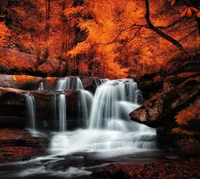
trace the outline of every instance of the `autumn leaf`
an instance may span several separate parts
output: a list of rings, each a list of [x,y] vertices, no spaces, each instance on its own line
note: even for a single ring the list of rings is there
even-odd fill
[[[180,16],[183,17],[191,17],[195,14],[198,14],[198,10],[197,9],[193,7],[190,7],[185,10],[183,12]],[[200,14],[199,13],[199,15],[200,15]],[[198,17],[198,16],[197,15],[197,17]]]
[[[174,6],[176,2],[176,0],[171,0],[171,4],[170,2],[171,6]]]
[[[200,18],[200,10],[197,14],[197,18]]]

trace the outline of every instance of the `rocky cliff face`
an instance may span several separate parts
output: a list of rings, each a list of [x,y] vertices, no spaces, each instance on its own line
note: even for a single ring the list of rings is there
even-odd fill
[[[23,75],[2,75],[1,73],[0,78],[0,154],[0,162],[6,161],[27,160],[35,156],[43,154],[49,143],[49,139],[46,135],[38,133],[33,135],[25,128],[32,128],[31,123],[27,109],[27,102],[26,95],[28,94],[34,97],[35,104],[36,118],[35,124],[36,128],[40,131],[44,131],[48,133],[48,131],[59,131],[59,111],[58,107],[59,97],[60,93],[64,94],[67,102],[66,114],[67,118],[67,125],[68,129],[76,128],[77,125],[83,125],[82,121],[79,118],[79,95],[77,90],[67,89],[68,90],[58,91],[57,88],[57,83],[60,78],[54,77],[49,77],[45,78]],[[82,85],[83,83],[84,88],[90,91],[94,91],[96,87],[96,79],[87,77],[81,77]],[[71,79],[75,79],[75,77],[70,77]],[[43,88],[41,87],[41,83],[43,84]]]
[[[176,60],[176,62],[172,62],[173,66],[169,69],[160,71],[160,75],[153,74],[144,76],[138,80],[140,88],[144,91],[144,96],[147,100],[141,107],[134,111],[130,115],[132,120],[148,125],[157,129],[158,139],[160,146],[165,147],[163,146],[173,147],[177,149],[185,154],[200,154],[200,115],[199,111],[200,95],[200,72],[199,56],[195,56],[195,57],[187,59],[183,59],[178,64]]]

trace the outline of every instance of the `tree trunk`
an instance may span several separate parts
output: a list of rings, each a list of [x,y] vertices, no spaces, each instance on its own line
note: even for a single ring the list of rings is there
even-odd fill
[[[50,17],[50,0],[46,0],[46,19],[49,19]]]

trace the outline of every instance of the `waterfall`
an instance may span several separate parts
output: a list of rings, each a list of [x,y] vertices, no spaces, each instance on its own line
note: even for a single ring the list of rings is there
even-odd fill
[[[81,79],[78,77],[66,77],[58,80],[57,83],[56,90],[64,92],[64,90],[68,89],[77,90],[81,90],[80,93],[80,104],[83,105],[83,109],[78,111],[81,111],[84,119],[88,116],[88,111],[89,109],[87,101],[89,94],[88,94],[89,92],[82,91],[84,88]],[[66,98],[65,94],[59,94],[58,106],[59,108],[58,113],[59,111],[59,130],[63,132],[66,131],[67,127],[67,123],[66,106],[67,108],[66,102]],[[54,101],[54,104],[56,104],[56,98]],[[56,109],[56,107],[53,108]]]
[[[58,80],[56,89],[59,91],[62,91],[66,89],[70,89],[70,77],[65,77],[67,78],[62,78]]]
[[[138,89],[137,84],[131,79],[126,79],[124,80],[117,80],[107,81],[97,88],[94,98],[91,111],[89,128],[94,129],[113,129],[119,130],[121,123],[118,122],[122,119],[127,121],[129,120],[129,116],[125,115],[128,114],[139,106],[137,103],[137,93]],[[129,109],[128,111],[125,109]]]
[[[79,90],[79,102],[80,100],[79,107],[79,119],[81,120],[82,124],[85,124],[89,118],[89,116],[92,104],[93,99],[93,95],[89,92],[85,90]]]
[[[93,152],[100,157],[110,157],[135,153],[145,151],[151,151],[157,149],[156,144],[156,133],[155,129],[150,128],[141,124],[129,120],[129,113],[139,107],[139,103],[141,102],[142,98],[141,92],[138,88],[137,84],[134,80],[130,79],[123,79],[121,80],[108,80],[102,81],[97,88],[94,97],[92,98],[91,94],[84,90],[79,90],[79,94],[80,104],[82,112],[82,118],[86,119],[89,114],[89,124],[87,129],[81,129],[73,131],[67,131],[61,134],[59,133],[53,136],[50,149],[51,153],[60,153],[64,155],[69,154],[80,151],[83,152]],[[89,113],[88,105],[86,101],[92,101],[92,105]]]
[[[55,88],[59,91],[62,91],[66,89],[74,89],[72,90],[84,89],[81,79],[78,77],[64,77],[66,78],[62,78],[58,80],[57,84],[57,88]]]
[[[44,84],[42,80],[39,84],[38,90],[44,90]]]
[[[67,127],[66,116],[66,98],[65,94],[60,94],[59,97],[59,128],[61,132],[62,132],[66,131]]]
[[[31,128],[34,130],[36,129],[35,118],[35,100],[34,96],[32,96],[28,93],[29,94],[25,94],[26,99],[26,103],[28,115],[29,120],[31,124]]]

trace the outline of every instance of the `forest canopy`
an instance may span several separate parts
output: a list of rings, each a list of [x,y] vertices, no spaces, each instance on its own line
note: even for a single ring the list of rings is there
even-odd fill
[[[167,66],[170,59],[186,56],[190,56],[196,53],[200,50],[199,34],[200,24],[200,5],[199,1],[191,0],[163,0],[159,1],[147,0],[101,0],[97,1],[83,0],[68,1],[64,0],[37,0],[33,1],[29,0],[7,0],[0,3],[1,11],[0,26],[1,30],[0,39],[0,43],[1,47],[12,49],[21,52],[34,55],[36,59],[34,66],[35,70],[50,75],[64,76],[62,75],[85,75],[114,78],[124,77],[141,74],[155,72]]]

